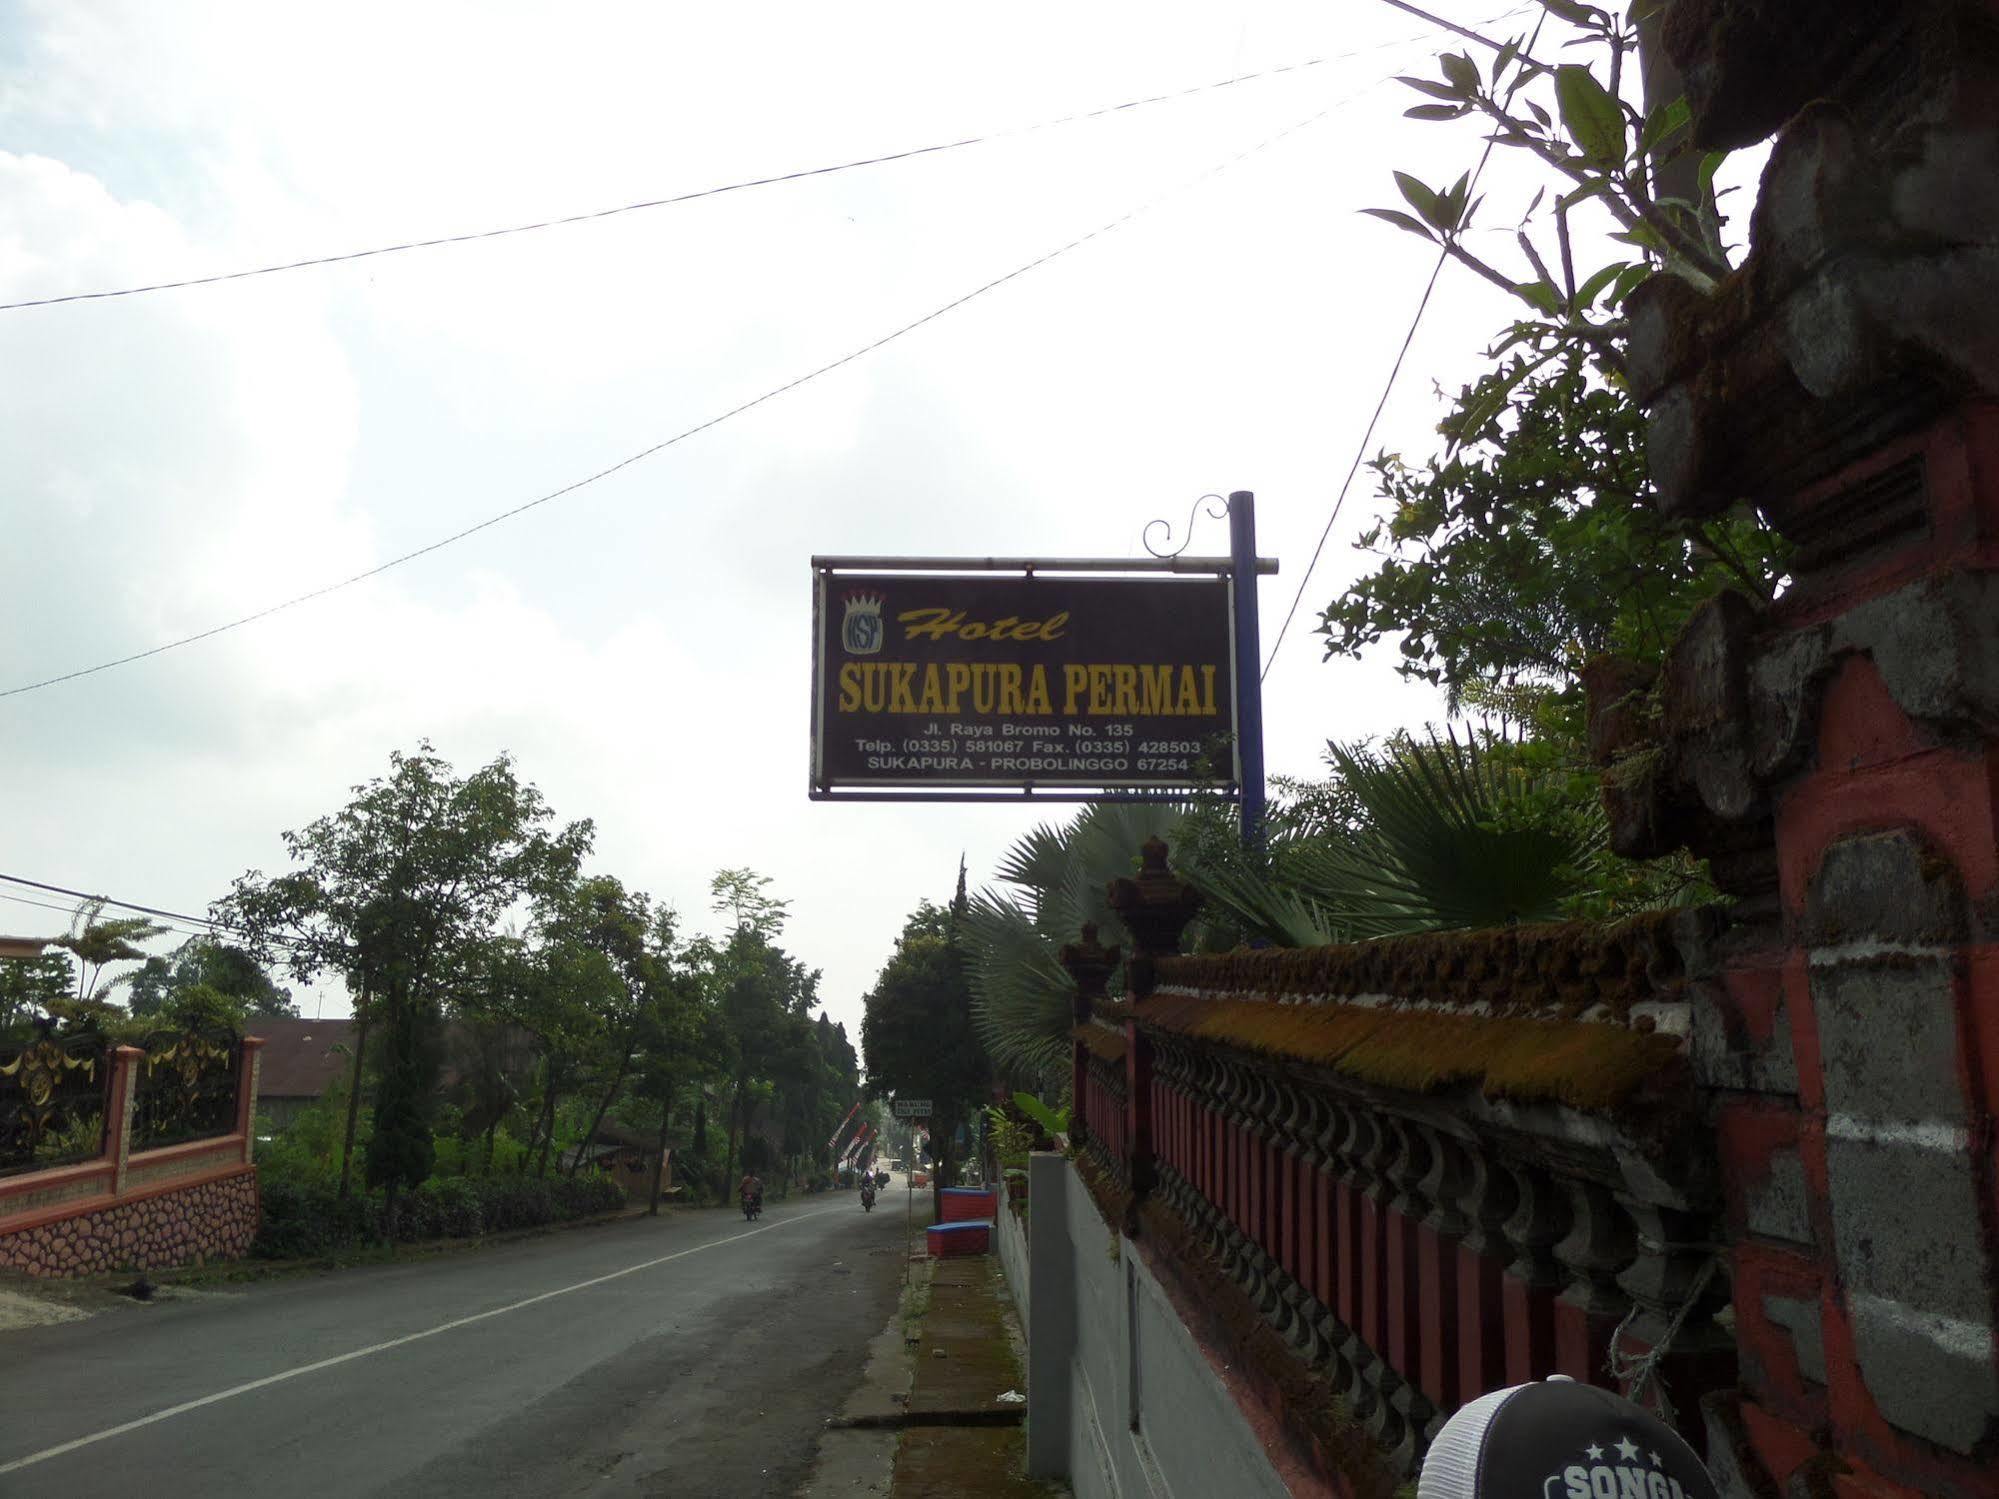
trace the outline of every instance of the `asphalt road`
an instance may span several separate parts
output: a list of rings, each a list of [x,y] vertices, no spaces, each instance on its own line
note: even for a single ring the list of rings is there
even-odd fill
[[[0,1495],[177,1499],[253,1493],[313,1496],[692,1496],[754,1499],[795,1493],[810,1472],[824,1418],[838,1411],[896,1301],[904,1229],[901,1184],[868,1216],[852,1192],[774,1203],[755,1225],[721,1210],[638,1218],[425,1261],[274,1281],[145,1306],[120,1306],[79,1322],[0,1333]]]

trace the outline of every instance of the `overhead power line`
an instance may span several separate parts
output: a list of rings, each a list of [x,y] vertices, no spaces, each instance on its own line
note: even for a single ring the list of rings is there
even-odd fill
[[[432,248],[476,242],[581,224],[723,195],[948,152],[1102,118],[1319,67],[1389,47],[1406,45],[1423,40],[1421,36],[1304,60],[1007,129],[816,167],[794,170],[591,211],[492,228],[388,244],[359,250],[309,256],[287,261],[186,278],[0,303],[0,312],[86,301],[111,299],[209,285]]]
[[[212,919],[126,901],[15,876],[0,874],[0,882],[72,898],[81,902],[90,902],[197,927],[187,935],[213,935],[218,933],[237,936],[244,935],[238,929]],[[4,898],[56,910],[66,909],[23,897],[0,893]],[[289,939],[272,938],[281,945],[294,945]]]
[[[76,907],[72,905],[56,905],[56,901],[39,901],[27,895],[16,895],[0,888],[0,901],[13,901],[18,905],[33,905],[44,911],[59,911],[64,915],[76,915]],[[176,931],[185,937],[205,937],[209,934],[204,927],[178,927],[168,924],[168,931]]]
[[[1449,255],[1440,254],[1434,265],[1407,330],[1326,522],[1260,673],[1259,681],[1266,680],[1301,604],[1303,596],[1343,507],[1344,501],[1371,442],[1375,431]]]
[[[0,690],[0,698],[12,697],[124,666],[218,636],[381,575],[580,490],[858,360],[1094,240],[1111,233],[1159,205],[1199,185],[1323,119],[1347,102],[1345,97],[1081,235],[828,362],[590,474],[360,572],[271,605],[245,616],[104,662]]]
[[[38,900],[0,890],[0,900],[74,916],[74,907]],[[170,924],[165,924],[167,930],[184,936],[197,937],[215,935],[210,929]]]
[[[1443,249],[1437,258],[1340,489],[1260,673],[1259,682],[1268,677],[1331,534],[1426,311],[1450,253]],[[1485,38],[1398,0],[1385,2],[1482,42]],[[1468,202],[1491,156],[1495,142],[1489,135],[1467,185]],[[1539,38],[1546,15],[1544,11],[1525,50],[1530,51]],[[1523,79],[1517,77],[1508,91],[1509,101]]]

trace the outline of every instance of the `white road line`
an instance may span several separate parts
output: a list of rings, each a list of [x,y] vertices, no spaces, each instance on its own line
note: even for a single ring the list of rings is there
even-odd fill
[[[0,1475],[11,1473],[165,1420],[273,1385],[393,1349],[575,1292],[602,1284],[688,1256],[834,1211],[827,1207],[659,1257],[567,1286],[454,1320],[418,1332],[354,1350],[212,1393],[5,1463],[0,1465]]]

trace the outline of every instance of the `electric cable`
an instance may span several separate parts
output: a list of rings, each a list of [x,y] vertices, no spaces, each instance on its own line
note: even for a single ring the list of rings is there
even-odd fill
[[[191,924],[201,929],[188,935],[213,935],[220,933],[237,936],[244,935],[238,929],[212,919],[117,899],[16,876],[0,874],[0,882],[11,884],[142,914],[174,922]],[[56,910],[63,908],[0,892],[1,897]],[[273,941],[285,946],[298,945],[294,939],[274,937]]]
[[[1010,139],[1324,66],[1380,50],[1413,44],[1427,39],[1420,36],[1308,59],[1024,125],[823,166],[789,171],[585,212],[493,228],[388,244],[354,251],[317,255],[230,271],[103,290],[72,293],[0,303],[0,312],[133,296],[210,285],[431,248],[477,242],[579,224],[759,188],[878,166]]]
[[[1259,683],[1267,679],[1298,610],[1305,591],[1335,525],[1425,313],[1449,255],[1448,248],[1439,253],[1379,397],[1336,498],[1331,511],[1259,675]],[[1469,178],[1465,195],[1468,203],[1497,142],[1490,135]],[[1416,12],[1452,30],[1464,30],[1425,12]],[[1384,0],[1397,8],[1414,11],[1401,0]],[[1538,21],[1528,51],[1538,40],[1542,27]],[[1524,79],[1522,74],[1508,91],[1508,101]]]
[[[1095,240],[1108,235],[1166,201],[1188,191],[1327,117],[1355,96],[1348,96],[1214,165],[1191,179],[1164,191],[1091,230],[830,361],[596,471],[375,566],[240,617],[137,652],[0,691],[1,700],[127,665],[218,636],[373,578],[576,492],[860,359]]]
[[[60,913],[73,917],[75,912],[73,907],[37,900],[0,890],[0,900]],[[166,931],[189,937],[203,937],[216,935],[211,929],[176,925],[162,922]]]

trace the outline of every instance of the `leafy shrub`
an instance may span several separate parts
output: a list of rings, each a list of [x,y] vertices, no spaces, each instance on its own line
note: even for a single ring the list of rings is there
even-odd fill
[[[435,1156],[432,1174],[433,1180],[465,1176],[471,1171],[477,1158],[475,1151],[480,1142],[466,1142],[454,1133],[441,1128],[436,1133],[434,1145]]]
[[[403,1239],[476,1236],[487,1228],[484,1199],[477,1183],[463,1176],[429,1181],[416,1191],[403,1195],[398,1204],[397,1237]]]
[[[287,1259],[326,1253],[364,1241],[374,1235],[380,1205],[367,1197],[351,1197],[343,1202],[332,1185],[260,1178],[261,1223],[251,1252],[258,1258]]]
[[[398,1197],[395,1238],[402,1243],[542,1226],[615,1211],[625,1205],[622,1190],[608,1177],[594,1174],[573,1180],[509,1176],[461,1177],[433,1180]],[[332,1184],[265,1177],[262,1181],[262,1222],[252,1253],[260,1258],[287,1259],[330,1253],[380,1237],[384,1208],[379,1196],[355,1196],[341,1203]]]

